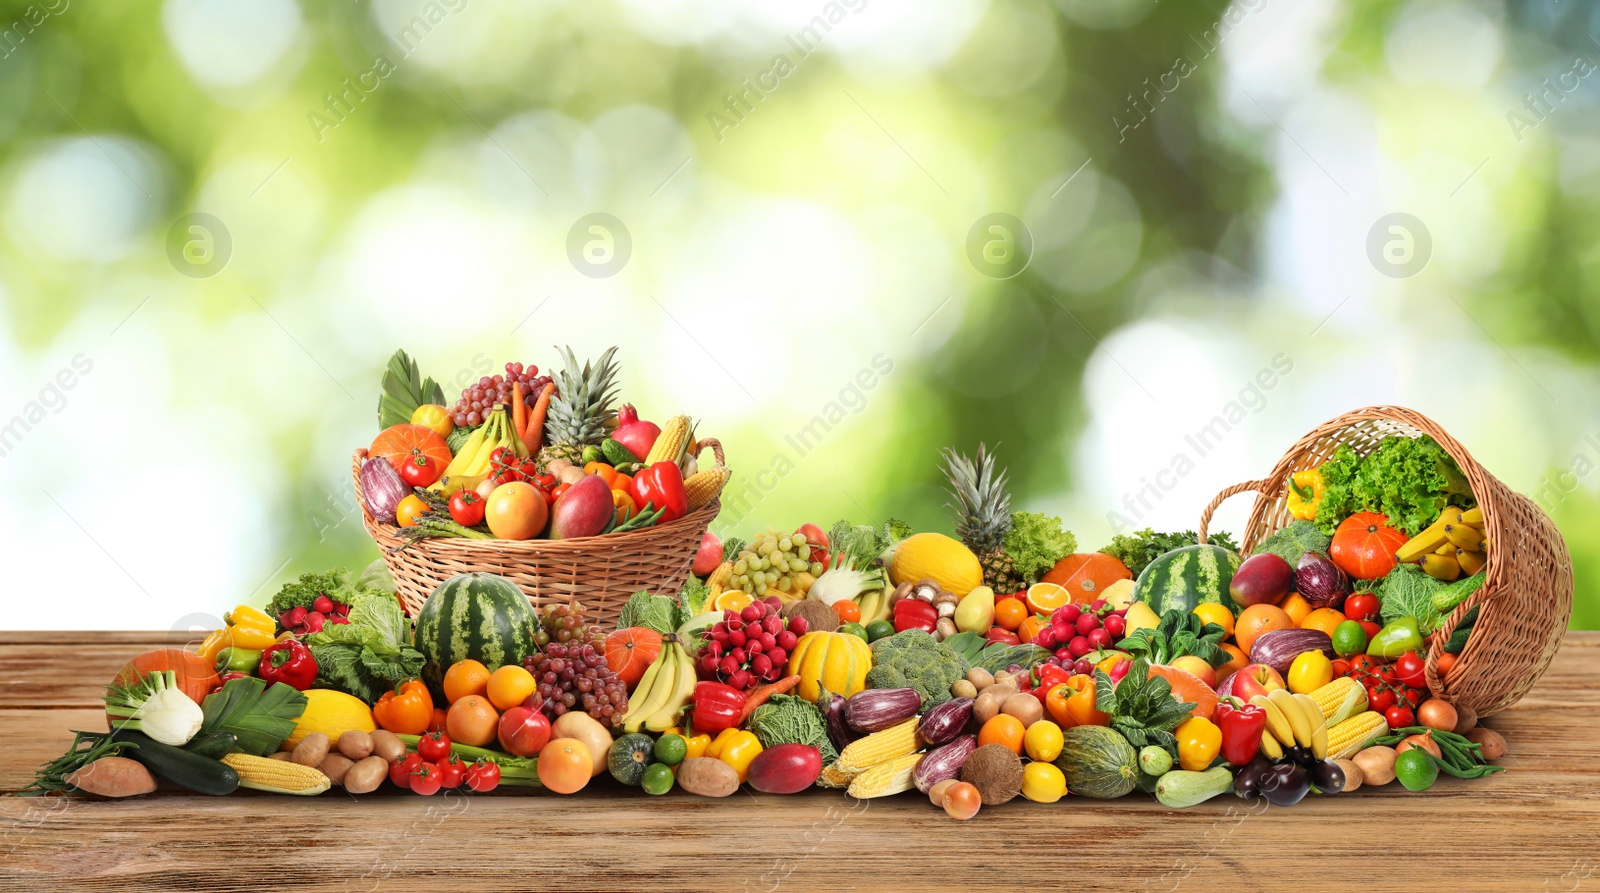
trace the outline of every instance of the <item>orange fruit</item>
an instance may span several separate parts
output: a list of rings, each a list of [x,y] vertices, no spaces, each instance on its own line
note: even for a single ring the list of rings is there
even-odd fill
[[[725,611],[729,610],[740,611],[754,601],[751,595],[738,590],[727,590],[717,596],[712,606],[716,611]]]
[[[462,698],[475,695],[486,698],[490,672],[484,664],[475,660],[467,659],[455,663],[446,672],[443,683],[446,700],[452,703]]]
[[[1203,622],[1216,624],[1224,628],[1228,636],[1232,635],[1235,624],[1235,619],[1232,611],[1220,604],[1214,603],[1202,603],[1194,608],[1192,613],[1200,617]]]
[[[1011,596],[997,600],[995,604],[994,624],[1004,629],[1015,631],[1027,617],[1029,613],[1028,609],[1021,599]]]
[[[384,429],[374,440],[368,449],[369,458],[383,457],[397,471],[414,450],[418,450],[430,460],[438,462],[441,468],[448,466],[453,457],[443,437],[424,425],[400,424]]]
[[[419,497],[413,494],[403,498],[396,506],[396,516],[398,527],[411,527],[416,525],[418,518],[428,510],[427,504]]]
[[[500,667],[490,675],[486,689],[487,698],[497,710],[504,711],[523,703],[536,690],[536,683],[531,673],[519,665],[512,664]]]
[[[525,540],[532,539],[544,530],[549,516],[549,507],[544,498],[532,484],[519,481],[498,485],[490,492],[485,505],[485,522],[496,538],[511,540]]]
[[[1348,619],[1343,613],[1336,609],[1330,608],[1320,608],[1313,611],[1297,623],[1301,629],[1315,629],[1327,633],[1331,638],[1336,627]]]
[[[1235,639],[1243,652],[1248,654],[1253,643],[1261,634],[1270,631],[1290,629],[1295,626],[1290,616],[1281,608],[1266,603],[1248,606],[1237,618],[1235,626]]]
[[[499,714],[485,697],[470,695],[453,702],[447,713],[446,731],[453,742],[481,748],[496,741],[499,722]]]
[[[1296,626],[1300,625],[1304,619],[1312,613],[1313,607],[1299,593],[1290,593],[1279,606]]]
[[[546,789],[562,794],[570,794],[582,789],[588,782],[592,774],[593,760],[584,743],[574,738],[560,738],[548,742],[538,755],[536,774],[540,782]]]
[[[1230,660],[1226,663],[1215,668],[1216,677],[1220,682],[1250,663],[1248,655],[1236,645],[1229,643],[1223,643],[1220,647],[1230,656]]]
[[[1026,593],[1026,604],[1036,614],[1051,615],[1055,610],[1071,601],[1071,593],[1065,586],[1050,582],[1040,582],[1029,588]]]
[[[1020,640],[1024,643],[1031,643],[1042,629],[1049,624],[1049,620],[1041,615],[1035,614],[1029,616],[1021,623],[1016,631]]]
[[[1002,713],[992,717],[981,727],[978,738],[979,747],[989,744],[1001,744],[1020,755],[1023,751],[1026,730],[1021,720],[1014,716]]]

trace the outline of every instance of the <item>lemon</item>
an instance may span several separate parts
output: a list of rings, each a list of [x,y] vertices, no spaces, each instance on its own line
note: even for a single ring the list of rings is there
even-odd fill
[[[1063,730],[1054,722],[1049,720],[1039,720],[1028,727],[1024,737],[1025,750],[1031,760],[1048,763],[1052,762],[1059,756],[1064,744]]]
[[[1033,802],[1049,803],[1055,802],[1067,794],[1066,782],[1063,772],[1052,763],[1036,761],[1030,763],[1025,767],[1022,788],[1022,795]]]

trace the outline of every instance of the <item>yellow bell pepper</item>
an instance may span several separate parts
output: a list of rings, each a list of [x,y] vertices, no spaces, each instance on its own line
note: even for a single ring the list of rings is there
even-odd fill
[[[222,650],[231,646],[231,633],[227,628],[212,631],[196,650],[202,660],[209,666],[215,665]]]
[[[712,742],[705,755],[720,760],[735,769],[741,784],[746,781],[750,764],[763,748],[756,736],[748,730],[728,729],[718,735]]]
[[[687,745],[686,758],[690,758],[706,756],[711,742],[711,736],[708,734],[701,734],[686,738]]]
[[[1313,468],[1294,472],[1290,477],[1286,495],[1286,505],[1292,517],[1299,520],[1316,520],[1320,503],[1324,497],[1325,485],[1320,469]]]
[[[1176,738],[1180,768],[1191,771],[1202,771],[1208,768],[1220,752],[1222,737],[1221,729],[1205,717],[1192,717],[1178,725],[1174,732]]]
[[[208,663],[214,664],[223,649],[231,647],[253,650],[264,650],[278,641],[277,622],[261,610],[245,605],[240,605],[224,616],[225,628],[210,633],[197,650],[200,657]]]

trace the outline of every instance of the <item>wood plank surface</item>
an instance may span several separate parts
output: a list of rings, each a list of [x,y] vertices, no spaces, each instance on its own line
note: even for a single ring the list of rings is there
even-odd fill
[[[706,800],[677,792],[655,799],[600,778],[573,798],[516,790],[475,797],[380,793],[359,799],[339,792],[306,799],[243,792],[220,799],[168,791],[130,801],[0,796],[0,890],[164,891],[177,889],[330,891],[671,890],[920,890],[1069,888],[1086,891],[1322,890],[1380,882],[1388,889],[1473,891],[1600,890],[1600,854],[1594,841],[1600,818],[1600,697],[1594,685],[1600,633],[1573,633],[1540,684],[1519,705],[1488,721],[1510,741],[1509,772],[1473,782],[1444,777],[1430,793],[1413,795],[1394,785],[1277,808],[1224,796],[1188,811],[1171,811],[1140,795],[1109,803],[1071,797],[1051,806],[1019,800],[956,823],[915,794],[865,802],[821,790],[787,798],[742,792],[726,800]],[[0,642],[0,790],[15,791],[70,742],[70,728],[103,729],[97,690],[127,657],[171,638],[160,634],[8,634]]]

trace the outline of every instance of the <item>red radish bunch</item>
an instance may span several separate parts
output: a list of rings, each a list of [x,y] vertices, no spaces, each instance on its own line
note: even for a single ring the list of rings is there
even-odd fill
[[[1092,674],[1094,667],[1086,655],[1113,647],[1126,633],[1125,609],[1113,610],[1105,600],[1097,600],[1086,607],[1073,603],[1062,606],[1052,614],[1049,625],[1041,630],[1033,641],[1042,647],[1055,649],[1055,655],[1046,662],[1068,668],[1076,674]]]
[[[725,610],[723,620],[710,627],[704,635],[706,641],[700,653],[698,667],[702,678],[719,680],[737,689],[746,690],[759,684],[774,682],[783,677],[789,657],[799,638],[807,632],[808,625],[804,618],[797,616],[785,623],[780,613],[782,601],[774,595],[747,605],[742,611]]]
[[[349,605],[335,602],[325,594],[316,598],[309,610],[305,607],[291,608],[280,615],[279,622],[284,628],[298,635],[305,635],[321,631],[325,625],[337,625],[348,624]]]

